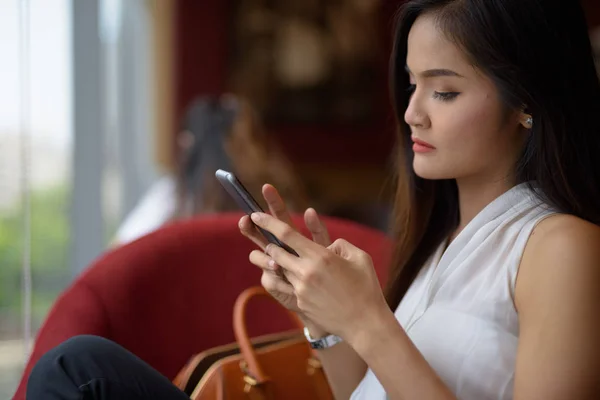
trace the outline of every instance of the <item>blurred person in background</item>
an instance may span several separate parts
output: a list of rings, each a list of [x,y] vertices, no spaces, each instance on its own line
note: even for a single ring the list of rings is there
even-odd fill
[[[184,118],[183,126],[177,137],[177,164],[175,173],[159,179],[149,190],[119,228],[116,234],[115,244],[125,244],[157,229],[170,221],[184,219],[201,214],[238,211],[239,207],[223,189],[214,176],[215,171],[220,168],[235,173],[256,199],[262,199],[261,186],[266,182],[276,185],[292,211],[302,212],[308,205],[304,189],[291,164],[277,145],[265,131],[256,113],[248,102],[230,93],[219,97],[205,96],[196,99],[189,108]]]

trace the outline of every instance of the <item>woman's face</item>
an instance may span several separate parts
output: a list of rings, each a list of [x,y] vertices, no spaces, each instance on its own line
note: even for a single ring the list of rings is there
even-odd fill
[[[414,160],[413,165],[416,174],[425,179],[505,179],[513,176],[513,168],[521,151],[526,133],[522,127],[525,117],[521,112],[507,111],[500,100],[498,90],[491,80],[474,67],[460,49],[446,38],[436,25],[434,15],[423,15],[416,20],[408,36],[407,70],[410,76],[412,95],[404,119],[410,127],[413,141]]]

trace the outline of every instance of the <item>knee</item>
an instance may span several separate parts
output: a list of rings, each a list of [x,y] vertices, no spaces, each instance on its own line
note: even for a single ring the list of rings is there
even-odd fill
[[[76,355],[78,357],[90,355],[105,354],[114,350],[119,347],[116,343],[103,337],[92,335],[80,335],[69,338],[51,351],[55,351],[61,355],[70,356]]]
[[[70,360],[75,359],[85,359],[100,354],[105,354],[113,350],[113,348],[118,346],[114,342],[102,337],[91,335],[79,335],[70,338],[50,350],[41,357],[37,364],[46,364],[51,363],[58,358],[66,359]]]
[[[102,337],[90,335],[79,335],[68,339],[44,354],[36,363],[30,374],[28,381],[28,388],[41,382],[45,382],[74,368],[77,370],[78,366],[87,364],[98,355],[112,351],[113,347],[117,347],[118,345]]]

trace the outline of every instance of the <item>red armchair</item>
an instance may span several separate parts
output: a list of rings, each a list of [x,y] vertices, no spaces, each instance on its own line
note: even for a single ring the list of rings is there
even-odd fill
[[[32,367],[45,352],[70,337],[81,334],[94,334],[114,340],[136,354],[171,380],[191,355],[212,347],[234,341],[232,326],[232,307],[237,296],[247,287],[260,284],[260,271],[249,263],[248,254],[255,247],[238,232],[237,223],[241,215],[236,213],[205,217],[171,225],[106,254],[85,271],[57,300],[38,334],[35,346],[13,400],[24,400],[27,380]],[[323,218],[333,238],[343,237],[372,255],[380,280],[384,277],[390,248],[389,238],[379,232],[344,220]],[[286,314],[274,308],[272,313],[268,308],[274,306],[266,302],[250,310],[249,325],[250,332],[255,335],[291,328]],[[303,226],[300,216],[295,218],[299,226]]]

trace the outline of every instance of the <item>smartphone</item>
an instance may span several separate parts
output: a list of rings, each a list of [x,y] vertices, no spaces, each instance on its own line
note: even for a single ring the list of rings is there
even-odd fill
[[[241,209],[249,215],[255,212],[260,212],[264,213],[264,211],[248,191],[233,173],[218,169],[215,174],[216,177],[228,193],[237,202]],[[269,243],[274,244],[284,249],[297,257],[298,255],[294,250],[284,243],[280,241],[277,237],[270,232],[262,228],[257,227]]]

